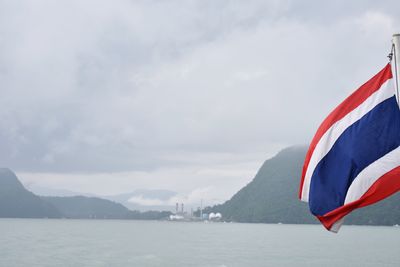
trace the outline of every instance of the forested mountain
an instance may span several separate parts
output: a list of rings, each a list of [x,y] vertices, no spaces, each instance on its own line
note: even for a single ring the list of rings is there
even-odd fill
[[[316,223],[317,221],[309,212],[307,203],[302,202],[297,198],[302,166],[306,152],[306,147],[297,146],[285,149],[264,163],[252,181],[238,192],[229,200],[223,204],[208,208],[203,212],[221,212],[224,220],[242,222],[271,223]],[[345,218],[345,224],[388,225],[400,224],[400,194],[398,193],[389,198],[374,205],[357,210]]]
[[[0,168],[0,217],[21,218],[56,218],[61,217],[61,213],[53,206],[47,202],[43,201],[41,198],[26,190],[12,171],[6,168]]]
[[[168,212],[150,211],[142,212],[129,210],[121,204],[108,200],[95,197],[74,196],[72,197],[40,197],[45,201],[51,204],[58,209],[65,218],[84,219],[126,219],[149,220],[157,220],[166,218],[172,213]]]
[[[100,196],[102,198],[117,202],[132,210],[144,211],[153,210],[174,210],[176,207],[166,204],[161,204],[167,202],[171,198],[177,195],[178,193],[173,191],[167,190],[157,190],[139,189],[131,192],[116,195]],[[147,202],[144,206],[142,201],[146,202],[147,201],[155,203],[149,206]]]
[[[111,219],[126,219],[131,211],[122,205],[111,201],[93,197],[74,196],[72,197],[40,197],[45,201],[52,204],[55,207],[62,213],[64,217],[69,218],[88,218]]]
[[[307,147],[289,147],[264,163],[252,181],[238,192],[229,200],[223,204],[205,209],[204,213],[215,212],[222,212],[223,218],[226,221],[264,223],[317,223],[316,219],[310,215],[307,204],[299,201],[297,196],[301,170]],[[118,203],[100,198],[79,196],[71,197],[39,197],[26,190],[12,171],[3,167],[0,171],[0,217],[23,218],[92,218],[105,219],[145,219],[156,220],[168,217],[171,213],[154,211],[145,212],[133,211]],[[400,193],[371,206],[356,210],[346,218],[345,223],[350,224],[389,225],[400,224]]]
[[[0,217],[7,218],[64,218],[87,219],[91,218],[104,219],[124,219],[155,220],[167,218],[171,213],[167,212],[150,211],[146,212],[132,211],[120,204],[109,200],[99,198],[82,196],[64,197],[41,197],[37,196],[25,189],[16,176],[12,171],[6,168],[0,168]]]

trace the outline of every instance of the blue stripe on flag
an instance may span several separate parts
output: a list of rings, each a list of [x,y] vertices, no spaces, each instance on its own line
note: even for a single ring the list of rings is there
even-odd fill
[[[343,205],[347,191],[352,182],[361,171],[370,164],[380,158],[400,145],[400,111],[395,96],[393,96],[374,107],[371,111],[367,113],[359,120],[346,129],[343,133],[337,140],[326,156],[320,161],[315,169],[311,179],[309,203],[310,209],[313,214],[321,216]]]

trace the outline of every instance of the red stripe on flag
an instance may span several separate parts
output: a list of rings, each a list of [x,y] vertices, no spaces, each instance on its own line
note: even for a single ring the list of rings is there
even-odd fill
[[[338,106],[334,109],[322,123],[319,127],[309,147],[305,160],[303,167],[300,185],[299,196],[301,200],[302,191],[304,180],[309,163],[316,146],[322,137],[329,128],[335,123],[340,120],[366,100],[370,96],[375,92],[380,89],[383,83],[392,78],[391,65],[387,64],[383,69],[348,97]]]
[[[340,207],[322,216],[317,216],[317,217],[325,227],[326,229],[330,230],[334,223],[338,221],[352,211],[356,209],[370,205],[375,203],[395,193],[400,190],[400,166],[399,166],[379,178],[368,190],[360,199]]]

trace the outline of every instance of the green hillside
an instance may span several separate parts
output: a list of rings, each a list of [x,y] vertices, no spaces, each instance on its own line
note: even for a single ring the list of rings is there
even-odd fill
[[[76,196],[72,197],[42,197],[43,200],[51,204],[55,207],[62,213],[64,217],[69,218],[82,218],[117,219],[126,219],[130,212],[127,208],[120,204],[111,201],[93,197]]]
[[[6,168],[0,168],[0,218],[63,218],[86,219],[122,219],[155,220],[167,218],[172,213],[168,212],[150,211],[146,212],[132,211],[120,204],[109,200],[99,198],[79,196],[69,197],[39,197],[24,188],[24,187],[13,172]]]
[[[318,222],[309,212],[307,203],[302,202],[297,198],[302,166],[306,152],[306,147],[298,146],[285,149],[264,163],[252,181],[238,192],[229,200],[223,204],[208,208],[203,212],[221,212],[225,221],[261,223],[316,223]],[[345,224],[388,225],[400,224],[400,194],[398,193],[383,201],[371,206],[355,211],[346,218]]]
[[[167,218],[171,214],[170,212],[150,211],[143,212],[135,211],[131,211],[121,204],[108,200],[94,197],[76,196],[71,197],[40,197],[45,201],[51,204],[58,209],[65,218],[80,219],[124,219],[147,220],[158,220]]]
[[[6,168],[0,168],[0,217],[5,218],[5,217],[12,218],[56,218],[61,217],[61,213],[53,206],[47,202],[43,201],[41,198],[26,190],[12,171]]]

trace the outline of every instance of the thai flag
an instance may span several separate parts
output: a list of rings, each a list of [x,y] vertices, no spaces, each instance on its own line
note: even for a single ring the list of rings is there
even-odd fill
[[[383,199],[400,190],[400,112],[392,76],[391,65],[389,64],[335,108],[323,122],[317,131],[311,143],[305,159],[300,186],[299,196],[302,201],[309,202],[310,212],[315,215],[328,230],[335,232],[339,230],[345,216],[355,209],[370,205]]]

